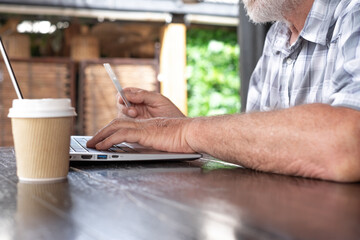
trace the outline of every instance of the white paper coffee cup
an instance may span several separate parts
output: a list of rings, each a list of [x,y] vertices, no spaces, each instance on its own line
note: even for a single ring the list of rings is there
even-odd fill
[[[70,99],[14,99],[12,107],[9,111],[8,117],[12,119],[12,128],[16,158],[17,168],[17,174],[20,181],[56,181],[66,179],[69,168],[69,152],[70,140],[73,118],[76,114],[74,109],[71,105]]]

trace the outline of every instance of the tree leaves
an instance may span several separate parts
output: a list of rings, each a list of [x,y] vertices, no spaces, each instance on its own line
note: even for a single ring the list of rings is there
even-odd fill
[[[240,88],[239,69],[239,48],[237,42],[237,35],[235,30],[219,29],[208,29],[190,28],[187,33],[187,70],[188,92],[188,115],[192,117],[197,116],[204,116],[235,113],[240,111],[240,99],[239,92]]]

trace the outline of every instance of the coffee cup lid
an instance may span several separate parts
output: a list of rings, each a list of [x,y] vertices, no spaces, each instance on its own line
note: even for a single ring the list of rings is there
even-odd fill
[[[12,104],[12,108],[9,109],[8,118],[46,118],[61,117],[65,117],[76,116],[75,109],[71,105],[71,100],[66,98],[62,98],[58,99],[14,99]]]

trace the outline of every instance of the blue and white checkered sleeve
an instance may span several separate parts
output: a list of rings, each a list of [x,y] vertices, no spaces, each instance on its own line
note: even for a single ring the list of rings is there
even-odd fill
[[[256,66],[254,72],[253,72],[250,80],[248,94],[247,99],[246,112],[251,112],[258,111],[260,110],[261,96],[262,83],[261,74],[261,69],[264,67],[262,63],[263,61],[262,57],[261,57]]]
[[[269,62],[271,51],[272,53],[271,47],[271,43],[275,37],[275,30],[276,24],[274,24],[268,32],[265,40],[263,52],[253,72],[249,83],[249,87],[247,99],[246,112],[260,111],[261,102],[261,98],[264,85],[264,79],[269,67]]]

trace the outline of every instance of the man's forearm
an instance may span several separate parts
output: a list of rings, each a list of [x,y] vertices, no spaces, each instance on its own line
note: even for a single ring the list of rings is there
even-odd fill
[[[311,104],[278,111],[243,114],[194,119],[190,125],[187,141],[195,151],[205,152],[224,160],[233,162],[254,169],[278,173],[340,181],[360,181],[360,112],[345,108],[337,108],[322,104]]]

